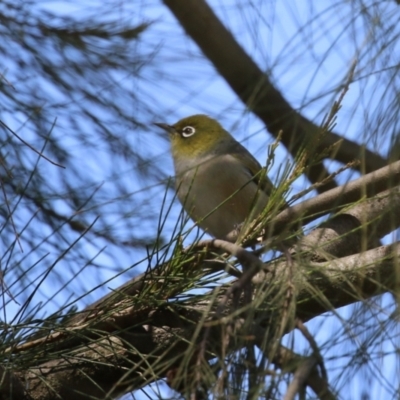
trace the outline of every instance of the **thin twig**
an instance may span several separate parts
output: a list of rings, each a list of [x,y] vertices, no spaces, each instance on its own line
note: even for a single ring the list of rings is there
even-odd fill
[[[318,360],[318,365],[320,366],[322,377],[327,383],[328,381],[327,373],[323,360],[323,358],[319,350],[319,348],[314,338],[309,331],[300,318],[296,318],[296,328],[300,330],[300,331],[307,340],[312,348],[314,357]]]
[[[14,131],[10,128],[2,121],[0,119],[0,124],[10,132],[16,137],[24,144],[30,148],[33,151],[46,160],[52,164],[61,168],[65,169],[65,167],[53,161],[47,157],[37,150],[31,145],[23,139]],[[55,125],[56,121],[56,118],[50,130],[50,132],[52,131]]]
[[[256,273],[264,266],[263,262],[255,255],[251,252],[247,251],[240,246],[233,243],[218,239],[215,239],[207,241],[203,241],[196,244],[195,247],[206,248],[212,247],[229,253],[238,259],[243,268],[243,272],[240,278],[232,284],[225,294],[223,299],[218,306],[216,315],[218,319],[222,315],[223,309],[231,295],[236,294],[251,284],[251,280]],[[204,333],[203,338],[200,344],[200,350],[196,362],[197,366],[196,383],[195,387],[197,387],[201,377],[199,368],[204,357],[211,327],[207,326]],[[223,352],[229,347],[230,337],[233,333],[234,327],[232,324],[228,324],[223,335],[223,341],[222,350]],[[251,289],[245,296],[247,303],[251,302]],[[233,298],[234,303],[238,302],[238,296],[235,296],[237,301]],[[223,374],[218,380],[221,384]]]
[[[0,176],[0,185],[2,189],[3,194],[7,209],[8,212],[10,217],[11,224],[13,228],[15,234],[16,240],[19,245],[21,252],[23,252],[22,244],[21,244],[19,235],[16,228],[14,221],[13,214],[11,210],[7,195],[4,185],[3,181]]]
[[[344,171],[350,169],[354,168],[356,165],[360,164],[360,161],[356,160],[351,162],[350,162],[340,168],[334,172],[325,177],[324,179],[310,186],[306,189],[292,196],[287,202],[292,203],[299,199],[303,197],[310,192],[320,187],[325,185],[327,182],[331,181],[337,176]]]

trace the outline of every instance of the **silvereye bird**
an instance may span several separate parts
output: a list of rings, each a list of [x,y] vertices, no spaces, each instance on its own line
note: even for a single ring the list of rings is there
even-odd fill
[[[162,123],[154,124],[169,132],[176,177],[176,185],[177,195],[184,208],[191,218],[205,231],[216,238],[225,239],[228,233],[247,220],[256,218],[267,204],[273,186],[271,182],[262,172],[262,168],[258,161],[215,120],[206,115],[195,115],[182,119],[173,125]]]

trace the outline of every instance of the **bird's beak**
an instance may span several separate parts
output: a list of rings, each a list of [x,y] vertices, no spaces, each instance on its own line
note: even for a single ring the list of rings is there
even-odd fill
[[[169,133],[171,134],[176,133],[176,131],[174,127],[170,125],[163,123],[152,123],[155,125],[163,129]]]

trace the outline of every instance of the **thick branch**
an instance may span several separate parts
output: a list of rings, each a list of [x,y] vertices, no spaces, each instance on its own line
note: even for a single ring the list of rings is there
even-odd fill
[[[306,266],[305,275],[298,274],[296,283],[297,297],[297,304],[296,315],[305,322],[327,311],[331,310],[390,291],[398,291],[398,285],[396,278],[399,269],[398,258],[400,254],[400,243],[393,246],[384,246],[373,249],[360,254],[356,254],[328,262],[322,263],[310,263]],[[270,280],[267,274],[259,274],[253,281],[260,284]],[[285,271],[287,264],[283,262],[275,266],[280,271]],[[285,272],[283,272],[277,284],[284,285]]]
[[[182,268],[192,274],[196,270],[209,268],[211,264],[204,259],[210,256],[210,249],[198,252],[193,246],[192,250],[181,251],[174,255],[174,259],[133,280],[94,304],[50,336],[20,347],[18,351],[32,351],[39,346],[45,346],[48,352],[62,352],[65,356],[30,369],[27,377],[32,398],[50,398],[54,391],[65,394],[64,398],[78,400],[74,389],[100,397],[111,390],[123,394],[133,383],[133,388],[137,388],[167,374],[170,367],[179,363],[185,355],[189,358],[195,353],[198,342],[206,335],[214,347],[207,349],[206,360],[227,350],[221,342],[221,329],[236,318],[231,315],[232,302],[226,296],[233,284],[220,288],[212,294],[190,304],[167,301],[187,287],[178,284],[183,279],[173,280],[175,268]],[[306,321],[327,311],[392,290],[397,290],[398,259],[400,255],[400,243],[392,247],[386,246],[330,261],[316,263],[309,261],[311,253],[298,251],[291,262],[291,268],[287,268],[286,261],[278,260],[253,277],[254,296],[261,296],[263,304],[272,304],[274,310],[280,310],[276,301],[287,286],[288,274],[295,274],[290,278],[294,285],[294,297],[296,304],[296,316]],[[399,204],[400,188],[394,188],[367,201],[359,203],[342,213],[341,217],[357,221],[356,225],[382,235],[400,224],[400,210],[392,205]],[[215,240],[215,245],[236,255],[244,262],[253,262],[250,254],[236,245]],[[277,316],[268,306],[256,310],[255,318],[268,326],[277,325]],[[346,254],[347,236],[355,233],[346,231],[337,236],[336,257]],[[331,236],[320,235],[315,246],[326,250],[332,240]],[[338,222],[334,219],[325,223],[323,229],[329,229]],[[70,353],[71,348],[84,345],[82,348]],[[152,302],[148,303],[143,296],[152,296]],[[256,270],[264,268],[257,261]],[[111,334],[113,339],[99,339]],[[360,243],[352,251],[359,251]],[[113,387],[116,382],[120,382],[118,388]],[[350,224],[347,229],[356,231]],[[243,346],[243,342],[235,344]]]
[[[212,315],[216,315],[219,300],[223,298],[223,292],[216,297],[194,304],[188,309],[172,303],[156,307],[143,316],[141,325],[133,308],[126,308],[126,315],[122,316],[121,310],[117,315],[109,314],[110,324],[117,330],[121,318],[126,322],[130,313],[136,327],[126,329],[115,339],[122,348],[121,355],[114,347],[114,338],[112,349],[106,346],[106,355],[101,355],[99,364],[93,369],[93,363],[97,363],[101,352],[99,348],[85,347],[75,353],[76,357],[63,358],[49,362],[32,369],[27,376],[33,398],[49,399],[43,393],[50,393],[49,386],[43,379],[52,378],[50,387],[65,394],[64,399],[79,399],[75,393],[76,388],[84,390],[101,398],[102,392],[111,390],[127,390],[128,384],[125,379],[133,384],[135,389],[161,377],[186,354],[194,354],[197,343],[202,334],[198,329],[198,323],[207,315],[212,320]],[[397,261],[400,256],[400,244],[392,247],[383,247],[330,262],[309,264],[305,275],[299,272],[296,277],[297,308],[296,314],[305,321],[332,309],[392,290],[398,290],[396,277],[399,266]],[[276,266],[275,275],[260,273],[253,282],[262,288],[268,287],[268,297],[265,301],[267,305],[286,284],[288,270],[283,262]],[[221,322],[203,327],[208,333],[210,347],[207,359],[213,358],[223,347],[220,330],[224,326],[222,317]],[[265,311],[257,311],[257,320],[261,322],[264,317],[270,322],[271,311],[268,307]],[[37,391],[43,397],[35,397],[33,390]],[[116,382],[120,382],[118,389],[113,386]],[[298,267],[303,269],[302,262]],[[228,322],[231,317],[226,316]]]
[[[400,226],[400,186],[382,193],[367,201],[357,204],[336,217],[326,222],[303,238],[297,247],[297,252],[307,251],[309,257],[315,260],[325,260],[333,257],[342,257],[360,252],[368,247],[363,244],[366,238],[375,243],[379,239]],[[70,327],[84,324],[91,325],[91,320],[97,320],[96,329],[106,330],[113,329],[113,323],[108,329],[107,313],[130,296],[138,296],[144,288],[162,284],[164,275],[168,275],[168,270],[176,264],[176,259],[169,267],[169,262],[135,278],[91,305],[67,322]],[[367,175],[345,186],[343,197],[343,202],[348,201],[363,192],[367,194],[372,194],[371,187],[375,190],[384,188],[391,182],[400,178],[400,161],[383,169]],[[204,270],[209,269],[215,264],[221,268],[221,264],[213,260],[205,260],[209,254],[208,249],[193,260],[190,250],[182,255],[186,255],[190,263],[187,268],[193,270]],[[301,212],[308,213],[315,212],[315,208],[311,207],[311,212],[307,205],[310,201],[311,206],[320,204],[311,199],[279,214],[276,220],[280,221],[278,217],[290,215],[287,211],[294,209],[293,215]],[[149,311],[145,306],[136,311],[136,317],[140,319]],[[328,191],[318,197],[328,204],[332,197]],[[128,316],[123,326],[130,326],[132,316]],[[383,177],[388,170],[396,174]],[[181,258],[181,262],[186,263],[185,258]],[[336,193],[340,188],[332,190]],[[123,323],[121,318],[119,326]],[[124,318],[125,312],[120,317]],[[236,249],[238,245],[232,245]]]
[[[340,213],[315,229],[308,235],[302,238],[296,248],[296,252],[305,251],[313,256],[313,260],[329,260],[335,257],[343,257],[347,255],[355,254],[367,249],[375,247],[380,244],[380,239],[400,226],[400,186],[393,189],[385,191],[371,199],[366,200],[357,204],[349,209]]]
[[[371,198],[377,194],[390,189],[400,184],[400,160],[376,171],[372,172],[342,186],[328,191],[284,210],[271,220],[266,228],[268,233],[267,238],[276,235],[284,231],[288,231],[287,227],[299,222],[304,225],[318,218],[323,215],[336,211],[342,207],[358,201],[364,197]],[[230,241],[237,241],[238,233],[236,229],[227,235],[227,239]],[[395,225],[391,224],[392,230],[400,225]],[[371,219],[363,218],[366,220],[371,221]]]
[[[379,239],[400,225],[400,186],[382,193],[367,201],[359,203],[323,224],[302,239],[296,247],[296,252],[302,257],[306,257],[315,261],[323,261],[358,253],[368,248]],[[164,286],[165,278],[177,262],[175,259],[165,264],[158,266],[154,270],[135,278],[108,295],[89,306],[82,312],[73,317],[67,323],[68,328],[52,335],[20,346],[14,351],[22,351],[26,348],[38,345],[44,342],[57,341],[70,334],[77,326],[79,330],[83,328],[97,329],[112,332],[115,326],[116,308],[122,307],[123,311],[118,314],[118,321],[116,325],[122,328],[131,326],[133,322],[142,320],[152,307],[139,306],[134,304],[127,307],[135,314],[125,309],[130,302],[130,297],[137,297],[143,289],[153,287],[152,293],[156,292],[163,293],[156,288]],[[210,254],[209,249],[199,253],[193,260],[191,251],[199,246],[195,246],[182,253],[180,262],[184,264],[188,270],[209,270],[215,263],[221,270],[221,264],[213,260],[205,260]],[[242,259],[247,252],[236,245],[216,240],[207,243],[217,245],[221,242],[226,250],[231,247],[230,253]],[[367,190],[370,176],[368,174],[359,180],[362,184],[357,183],[349,188],[349,196],[359,192],[367,181]],[[251,278],[260,268],[258,259],[254,257],[257,261],[251,269],[245,272]],[[172,286],[174,291],[164,292],[164,298],[172,297],[179,292],[179,286]],[[317,197],[329,197],[329,192]],[[107,316],[111,312],[113,316],[111,320]],[[380,178],[379,170],[375,173]],[[247,263],[251,262],[247,259],[243,259]],[[238,282],[243,281],[243,276]],[[231,289],[235,287],[233,283]]]
[[[314,151],[319,152],[324,150],[340,140],[343,142],[332,157],[346,164],[357,158],[363,159],[362,172],[370,172],[386,165],[387,161],[376,154],[357,144],[334,133],[327,133],[319,143],[315,136],[320,134],[320,128],[311,122],[293,109],[282,95],[272,84],[265,73],[258,67],[216,16],[204,0],[163,0],[166,5],[176,17],[186,32],[197,44],[206,56],[213,64],[217,70],[247,107],[255,113],[265,124],[270,132],[276,137],[281,129],[283,132],[282,141],[294,157],[304,144],[319,145]],[[314,183],[318,182],[321,178],[322,165],[309,168],[308,175],[309,179]],[[334,187],[333,182],[322,189],[324,190]]]

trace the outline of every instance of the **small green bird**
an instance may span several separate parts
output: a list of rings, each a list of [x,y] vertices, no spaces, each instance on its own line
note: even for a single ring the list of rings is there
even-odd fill
[[[271,182],[262,172],[262,168],[258,161],[215,120],[205,115],[195,115],[183,119],[172,125],[161,123],[154,123],[170,134],[171,147],[176,176],[176,188],[178,197],[184,208],[191,218],[204,230],[216,238],[225,239],[227,235],[239,225],[249,218],[254,219],[266,206],[273,186]]]

